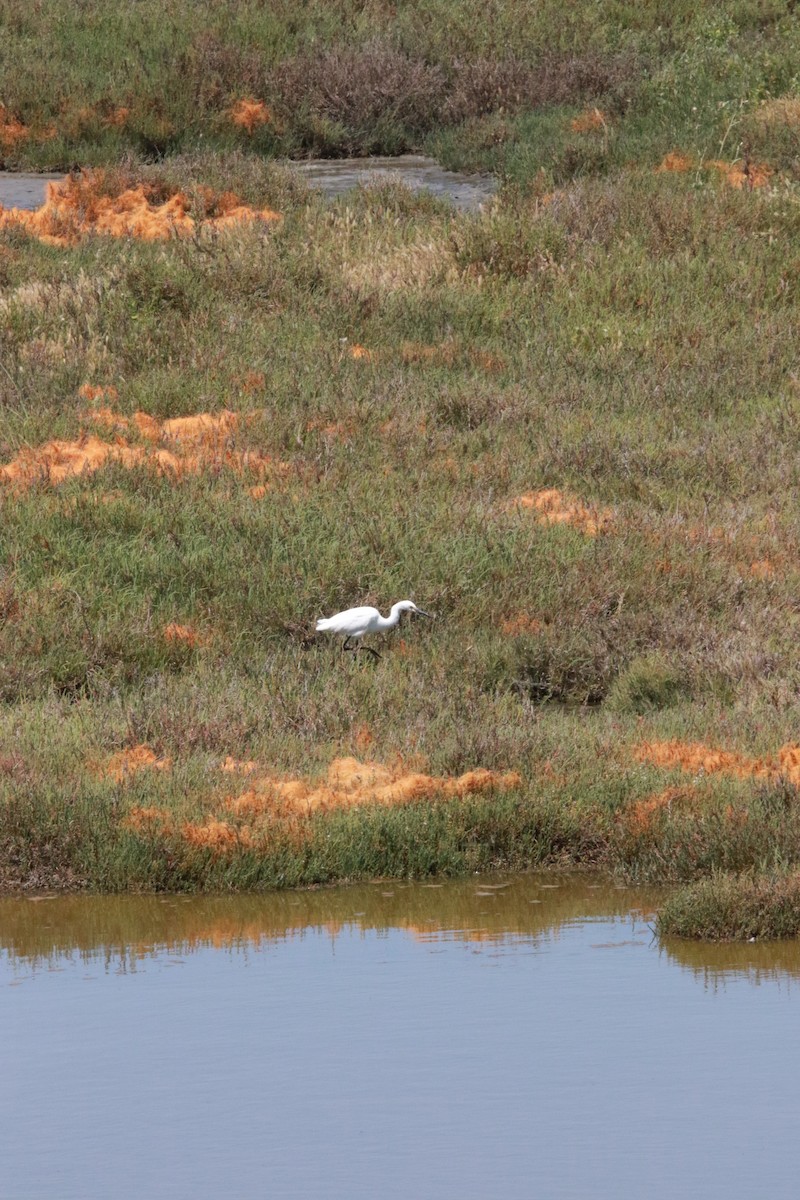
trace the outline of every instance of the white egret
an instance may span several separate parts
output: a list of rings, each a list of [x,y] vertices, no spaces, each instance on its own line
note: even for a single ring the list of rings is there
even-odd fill
[[[342,611],[329,618],[319,619],[316,624],[316,631],[344,635],[342,651],[365,649],[376,658],[382,657],[373,648],[361,645],[347,645],[351,641],[356,641],[367,634],[390,629],[398,624],[402,611],[408,611],[431,618],[431,614],[419,609],[411,600],[402,600],[392,606],[389,616],[384,618],[376,607],[361,606]]]

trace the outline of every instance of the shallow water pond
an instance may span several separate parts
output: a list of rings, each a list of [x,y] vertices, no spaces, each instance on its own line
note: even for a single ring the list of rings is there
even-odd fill
[[[0,171],[0,205],[6,208],[20,208],[30,210],[38,208],[44,202],[47,182],[64,178],[60,175],[50,175],[44,174]]]
[[[795,1196],[800,951],[797,945],[714,947],[657,944],[649,924],[658,893],[580,879],[536,875],[411,885],[383,882],[359,887],[253,897],[45,897],[0,899],[0,1016],[3,1088],[0,1092],[0,1195],[11,1200],[258,1197],[605,1198],[619,1200]]]
[[[440,198],[449,199],[457,208],[473,212],[489,200],[497,189],[497,180],[489,176],[466,174],[445,170],[434,159],[417,155],[403,155],[395,157],[378,157],[343,160],[313,160],[292,164],[294,169],[303,176],[309,185],[319,189],[329,198],[342,195],[360,185],[395,180],[416,191],[427,191]]]

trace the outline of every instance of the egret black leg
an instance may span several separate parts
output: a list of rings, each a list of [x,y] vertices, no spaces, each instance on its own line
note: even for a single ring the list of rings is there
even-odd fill
[[[348,635],[343,642],[342,649],[343,652],[352,652],[356,653],[360,651],[365,651],[371,654],[376,660],[380,660],[382,656],[375,650],[371,647],[362,644],[352,645],[347,644],[351,641],[351,635]]]

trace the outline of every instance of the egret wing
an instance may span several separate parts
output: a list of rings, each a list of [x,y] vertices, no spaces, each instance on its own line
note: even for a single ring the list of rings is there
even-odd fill
[[[331,618],[329,628],[351,636],[357,636],[367,631],[379,615],[378,609],[368,606],[359,606],[342,612]]]

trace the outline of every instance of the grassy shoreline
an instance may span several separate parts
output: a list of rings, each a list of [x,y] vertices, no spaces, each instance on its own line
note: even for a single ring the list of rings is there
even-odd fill
[[[496,201],[475,217],[395,186],[368,188],[329,206],[263,155],[314,149],[294,128],[207,137],[203,153],[162,155],[198,141],[197,127],[159,150],[91,125],[57,152],[105,169],[73,176],[56,204],[31,218],[0,216],[0,887],[228,890],[545,865],[599,867],[630,880],[700,886],[686,900],[698,915],[712,905],[703,881],[742,877],[761,877],[777,897],[800,860],[800,678],[797,667],[800,512],[797,506],[800,101],[786,72],[798,35],[785,10],[742,4],[704,6],[696,17],[656,5],[624,9],[613,26],[579,5],[559,42],[557,70],[537,51],[556,17],[546,6],[511,40],[506,21],[468,44],[460,71],[486,110],[445,121],[429,74],[405,89],[416,106],[430,98],[422,133],[380,132],[371,63],[388,61],[354,25],[344,42],[362,65],[359,119],[323,150],[429,147],[451,164],[495,167],[507,181]],[[315,618],[359,602],[387,606],[406,595],[438,614],[436,622],[395,630],[379,663],[348,660],[313,630]],[[66,113],[53,82],[62,66],[55,34],[33,110],[30,57],[21,56],[2,99],[6,116],[32,130]],[[432,9],[416,40],[402,22],[390,52],[456,86],[451,48]],[[293,38],[270,42],[273,84],[325,13],[310,6]],[[4,154],[10,164],[45,165],[55,144],[24,135]],[[27,38],[39,17],[6,5],[13,38]],[[225,35],[245,48],[256,9],[232,5],[243,23]],[[215,97],[218,114],[244,95],[232,73]],[[521,63],[514,111],[500,103],[512,62]],[[73,71],[62,84],[77,105],[82,88]],[[123,102],[107,74],[105,107]],[[64,10],[57,38],[76,27]],[[788,929],[781,900],[774,929]]]

